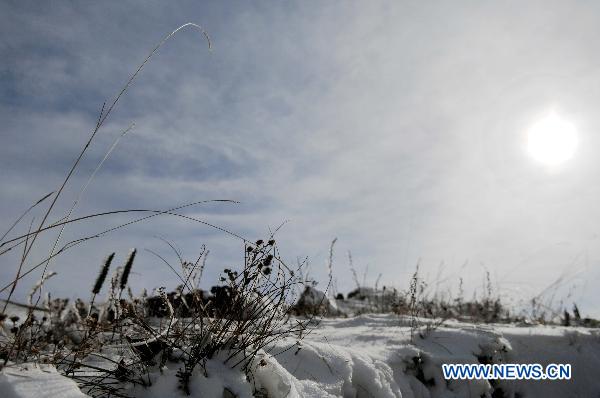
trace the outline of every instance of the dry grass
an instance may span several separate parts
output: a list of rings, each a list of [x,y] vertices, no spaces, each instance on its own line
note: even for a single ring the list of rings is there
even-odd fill
[[[33,362],[53,364],[64,374],[78,382],[83,391],[93,396],[126,396],[125,387],[131,384],[146,386],[150,384],[149,374],[164,367],[167,362],[179,367],[178,376],[182,391],[190,395],[190,377],[197,366],[205,372],[206,361],[217,356],[226,364],[246,372],[251,378],[252,369],[251,365],[259,352],[269,352],[276,341],[291,337],[297,342],[305,335],[311,320],[290,320],[288,313],[296,285],[300,283],[297,272],[288,268],[279,258],[275,241],[271,239],[244,246],[244,263],[239,272],[225,268],[221,278],[222,284],[213,288],[210,295],[192,287],[191,280],[202,263],[181,261],[179,275],[185,283],[169,295],[161,288],[158,296],[121,298],[127,289],[127,270],[133,268],[135,250],[129,255],[123,267],[118,267],[110,280],[106,300],[97,306],[92,300],[89,305],[79,300],[69,306],[68,300],[55,299],[43,302],[44,315],[41,319],[33,308],[25,321],[3,319],[0,323],[12,322],[12,326],[0,345],[0,355],[6,364]],[[107,267],[114,255],[103,261],[99,277],[91,288],[93,296],[100,294],[103,284],[97,281],[106,279]]]

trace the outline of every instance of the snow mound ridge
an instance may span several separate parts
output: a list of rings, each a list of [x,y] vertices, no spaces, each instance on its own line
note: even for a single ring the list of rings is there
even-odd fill
[[[314,342],[309,343],[305,342],[291,350],[285,352],[275,358],[268,355],[262,355],[262,366],[257,366],[255,376],[259,383],[267,390],[269,398],[322,397],[347,397],[364,398],[369,397],[392,398],[398,398],[402,397],[399,386],[395,382],[392,369],[385,363],[357,350],[352,350],[337,346]]]

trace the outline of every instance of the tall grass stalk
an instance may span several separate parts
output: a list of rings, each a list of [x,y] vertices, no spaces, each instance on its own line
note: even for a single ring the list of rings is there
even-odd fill
[[[7,300],[10,300],[20,278],[20,272],[24,264],[36,242],[39,235],[45,227],[46,222],[59,199],[65,188],[97,134],[121,98],[128,90],[144,67],[160,48],[172,37],[181,30],[190,27],[200,30],[206,39],[210,50],[212,46],[210,38],[204,29],[199,25],[192,23],[186,23],[164,37],[153,49],[130,77],[105,112],[105,105],[103,105],[96,125],[87,141],[65,177],[58,190],[51,195],[52,199],[39,224],[32,236],[31,240],[25,244],[24,254],[20,263],[15,277],[13,281],[13,286]],[[50,254],[42,263],[44,267],[41,276],[45,275],[47,268],[51,259],[55,257],[54,253],[57,247],[53,247]]]
[[[99,294],[108,274],[110,267],[115,255],[114,251],[108,256],[105,259],[101,267],[92,290],[92,296],[90,301],[89,308],[88,316],[90,315],[93,307],[96,296]]]

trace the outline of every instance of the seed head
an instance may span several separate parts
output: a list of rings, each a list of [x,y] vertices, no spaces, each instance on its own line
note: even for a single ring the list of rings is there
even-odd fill
[[[265,258],[264,263],[265,266],[269,266],[272,262],[273,258],[273,255],[270,254]]]
[[[124,289],[127,284],[128,279],[135,257],[137,252],[136,248],[132,249],[128,257],[122,273],[121,275],[120,286],[121,289]]]
[[[92,291],[93,294],[97,294],[100,292],[102,285],[103,285],[106,278],[112,261],[115,255],[115,253],[111,253],[105,260],[101,268],[96,280],[93,288]]]

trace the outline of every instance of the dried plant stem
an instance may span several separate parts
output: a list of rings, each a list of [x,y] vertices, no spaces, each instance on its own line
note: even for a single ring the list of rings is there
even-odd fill
[[[330,245],[329,253],[328,266],[329,280],[333,281],[333,262],[334,250],[334,246],[338,239],[337,237],[332,240],[332,241]],[[330,295],[335,296],[335,292],[333,288],[331,290],[332,294]]]
[[[40,233],[63,191],[98,132],[121,98],[129,88],[143,68],[159,49],[164,44],[179,31],[188,27],[193,27],[200,30],[206,38],[210,50],[212,46],[208,35],[204,29],[199,25],[192,23],[187,23],[182,25],[166,36],[157,44],[128,80],[106,111],[104,113],[104,104],[101,110],[97,123],[88,140],[79,154],[53,198],[29,244],[30,245],[26,245],[24,258],[21,262],[20,267],[22,266],[32,249]],[[54,256],[50,255],[45,261],[42,276],[46,273],[47,267],[49,262]],[[17,274],[13,282],[15,288],[20,279]],[[14,287],[8,297],[10,299],[14,291]]]

